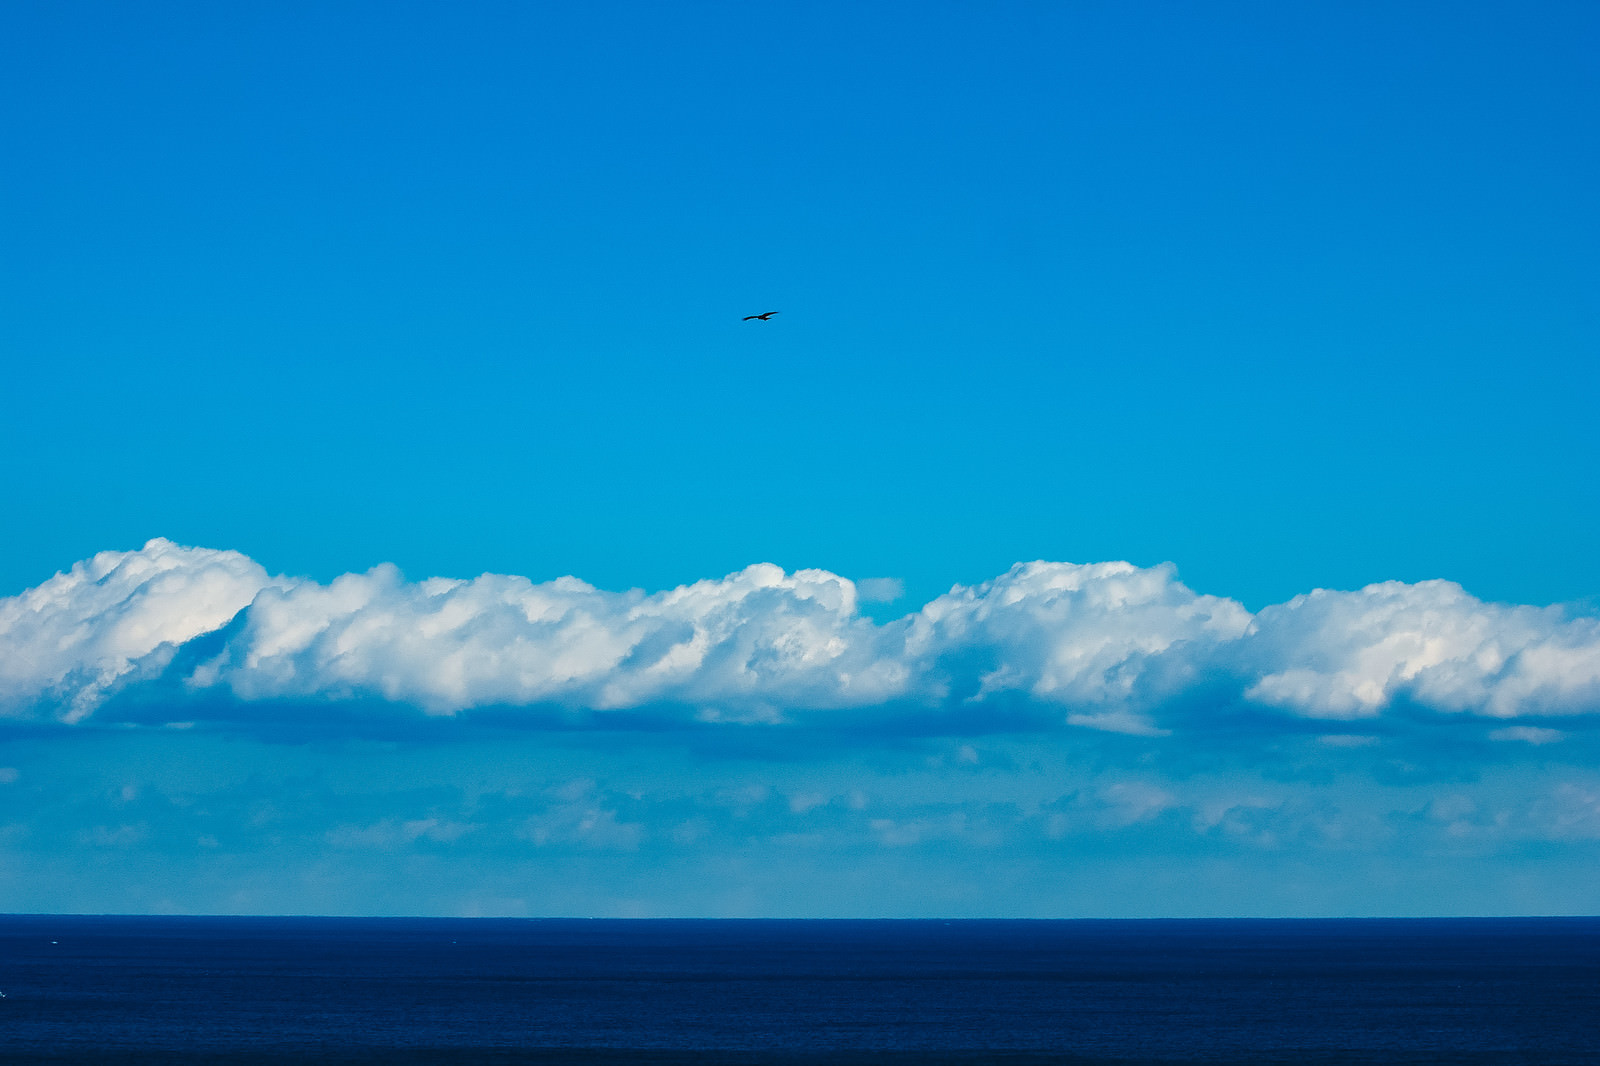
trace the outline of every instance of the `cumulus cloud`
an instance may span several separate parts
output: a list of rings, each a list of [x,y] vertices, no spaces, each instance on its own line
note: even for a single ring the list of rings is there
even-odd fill
[[[1439,712],[1505,718],[1600,711],[1600,620],[1539,608],[1483,603],[1450,582],[1384,583],[1349,592],[1319,590],[1252,614],[1235,600],[1196,593],[1180,582],[1171,565],[1022,563],[989,582],[955,588],[900,619],[878,625],[857,604],[885,593],[823,570],[786,571],[767,564],[670,590],[609,592],[570,577],[542,583],[506,574],[410,582],[390,565],[323,583],[270,575],[245,555],[153,541],[136,552],[104,552],[20,595],[0,601],[0,714],[81,722],[123,688],[160,677],[167,690],[253,701],[375,698],[446,715],[484,706],[552,705],[598,712],[662,705],[704,722],[778,721],[807,712],[895,706],[984,706],[1012,700],[1054,710],[1065,723],[1122,733],[1164,735],[1164,710],[1199,691],[1308,719],[1370,719],[1401,703]]]
[[[1194,679],[1196,667],[1213,659],[1216,647],[1236,641],[1248,628],[1251,616],[1237,601],[1196,594],[1180,583],[1171,564],[1142,569],[1123,562],[1084,565],[1035,562],[1015,565],[1006,575],[973,587],[958,587],[910,616],[905,641],[906,660],[923,665],[962,659],[976,667],[976,699],[1013,691],[1051,703],[1123,713],[1136,711]],[[940,670],[924,670],[941,688]]]
[[[262,566],[238,552],[183,547],[156,538],[137,551],[100,553],[18,596],[0,599],[0,714],[18,716],[43,700],[57,704],[59,717],[72,722],[88,716],[113,687],[141,666],[160,668],[179,645],[223,626],[251,602],[269,582]]]
[[[390,565],[341,577],[325,586],[310,582],[264,589],[251,606],[242,631],[222,654],[198,668],[192,680],[198,686],[224,685],[245,699],[373,693],[443,714],[474,706],[552,702],[607,711],[655,701],[753,703],[816,708],[873,704],[900,695],[907,686],[906,664],[880,654],[874,625],[858,615],[851,581],[816,569],[787,574],[774,565],[756,565],[720,580],[701,582],[657,594],[604,592],[571,577],[538,585],[522,577],[486,575],[467,581],[436,579],[410,584]]]
[[[1351,593],[1319,590],[1263,610],[1252,623],[1247,660],[1261,675],[1246,692],[1250,699],[1318,718],[1353,719],[1376,716],[1401,696],[1432,709],[1507,718],[1529,713],[1574,714],[1600,710],[1600,618],[1566,619],[1558,609],[1482,603],[1451,582],[1434,580],[1413,584],[1386,581]]]

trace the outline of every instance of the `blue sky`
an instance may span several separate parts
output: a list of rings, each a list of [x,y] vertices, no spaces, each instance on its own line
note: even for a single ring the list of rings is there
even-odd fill
[[[1600,834],[1597,484],[1600,13],[1586,4],[1025,4],[165,5],[14,4],[0,15],[0,362],[0,679],[0,908],[608,913],[1375,913],[1595,910],[1593,848]],[[1127,572],[1013,570],[1029,560],[1132,563]],[[582,628],[514,613],[554,595]],[[447,590],[417,582],[487,573],[528,579]],[[685,605],[645,595],[712,581]],[[570,574],[599,592],[544,585]]]

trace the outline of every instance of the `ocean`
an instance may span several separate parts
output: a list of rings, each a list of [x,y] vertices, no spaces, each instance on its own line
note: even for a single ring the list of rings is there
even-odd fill
[[[1600,919],[998,921],[583,920],[0,916],[0,1061],[7,1063],[391,1063],[776,1064],[1449,1063],[1600,1064]]]

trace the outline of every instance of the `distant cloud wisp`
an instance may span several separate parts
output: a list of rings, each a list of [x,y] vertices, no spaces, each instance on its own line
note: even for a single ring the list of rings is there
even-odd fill
[[[1483,603],[1451,582],[1384,583],[1349,592],[1318,590],[1252,614],[1236,601],[1190,591],[1169,565],[1021,563],[989,582],[956,588],[897,620],[879,624],[859,613],[858,603],[897,591],[881,582],[866,595],[849,579],[821,570],[784,571],[767,563],[660,593],[602,591],[572,577],[541,583],[506,575],[410,582],[387,564],[327,583],[276,576],[238,552],[183,547],[157,538],[136,551],[100,553],[20,595],[0,600],[0,716],[74,723],[89,720],[114,694],[157,678],[195,695],[216,691],[244,701],[377,698],[445,716],[476,707],[551,704],[600,712],[660,704],[710,719],[753,721],[896,703],[979,706],[1006,695],[1057,709],[1073,724],[1125,732],[1161,732],[1161,709],[1200,687],[1230,691],[1247,704],[1305,719],[1368,719],[1403,701],[1438,713],[1510,718],[1600,713],[1600,621],[1551,609]],[[1557,737],[1526,729],[1505,737],[1538,744]]]

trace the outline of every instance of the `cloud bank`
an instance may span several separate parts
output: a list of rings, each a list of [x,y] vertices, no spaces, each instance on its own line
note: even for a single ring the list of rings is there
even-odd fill
[[[1252,614],[1236,601],[1189,590],[1170,565],[1020,563],[991,581],[954,589],[899,619],[879,625],[858,611],[863,592],[847,578],[822,570],[784,571],[770,563],[658,593],[602,591],[572,577],[541,583],[506,575],[410,582],[388,564],[323,583],[279,576],[238,552],[183,547],[157,538],[136,551],[102,552],[18,596],[0,599],[0,715],[17,720],[92,723],[118,695],[158,682],[177,699],[220,695],[238,701],[378,699],[446,716],[481,707],[555,706],[597,712],[664,706],[703,720],[768,721],[886,706],[982,708],[1020,699],[1078,725],[1132,733],[1160,733],[1171,709],[1200,692],[1292,719],[1371,720],[1399,708],[1501,719],[1600,713],[1600,618],[1570,617],[1559,609],[1483,603],[1449,581],[1385,582],[1354,591],[1317,590]],[[1507,739],[1550,738],[1527,727]]]
[[[1447,581],[1313,592],[1259,611],[1187,588],[1171,566],[1029,562],[880,622],[858,604],[898,591],[886,582],[868,591],[836,573],[762,565],[666,591],[603,591],[571,577],[540,583],[509,575],[410,581],[391,565],[320,582],[274,574],[243,554],[153,541],[136,551],[103,552],[0,604],[0,908],[12,911],[287,913],[936,916],[1595,912],[1594,843],[1600,836],[1600,622],[1554,609],[1483,603]]]

